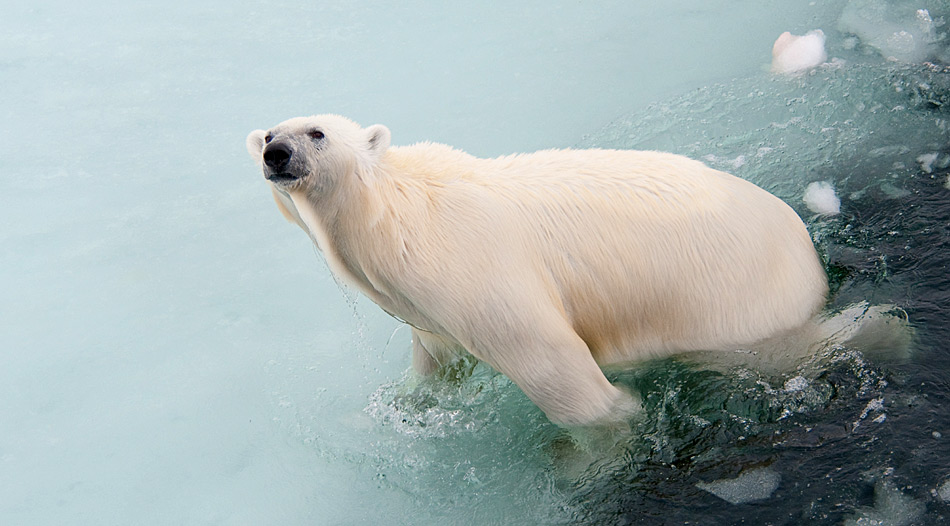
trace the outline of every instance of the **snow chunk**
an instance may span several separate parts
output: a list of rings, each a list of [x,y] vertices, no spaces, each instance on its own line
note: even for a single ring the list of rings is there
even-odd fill
[[[813,68],[825,62],[827,55],[825,49],[825,34],[820,30],[813,30],[802,36],[793,35],[789,32],[785,32],[777,38],[773,46],[772,72],[783,74],[794,74]]]
[[[700,482],[695,486],[712,494],[734,505],[747,503],[766,499],[770,497],[779,486],[781,475],[770,468],[757,468],[744,472],[734,479],[724,479],[706,483]]]
[[[840,211],[840,200],[837,196],[833,187],[828,182],[812,182],[807,186],[803,199],[806,205],[811,211],[820,215],[837,215]]]

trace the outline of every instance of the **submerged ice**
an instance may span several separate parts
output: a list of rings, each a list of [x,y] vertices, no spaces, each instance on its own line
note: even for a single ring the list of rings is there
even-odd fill
[[[908,2],[896,0],[849,0],[838,22],[838,29],[857,38],[853,45],[862,45],[879,53],[886,59],[909,63],[920,63],[926,60],[950,61],[950,42],[947,38],[948,27],[946,18],[950,13],[947,3],[942,1]]]
[[[698,483],[697,487],[711,493],[733,505],[742,504],[769,499],[781,483],[781,475],[770,468],[756,468],[744,471],[737,477],[732,479],[723,479],[705,483]]]

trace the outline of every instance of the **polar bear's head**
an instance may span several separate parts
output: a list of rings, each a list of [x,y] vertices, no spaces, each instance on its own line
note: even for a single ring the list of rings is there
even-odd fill
[[[358,177],[388,149],[391,138],[390,132],[385,126],[375,125],[364,129],[355,123],[343,117],[334,115],[321,115],[309,117],[299,117],[288,120],[268,130],[256,130],[250,133],[246,141],[247,148],[252,157],[261,165],[265,178],[281,190],[305,189],[318,191],[332,187],[343,177]]]

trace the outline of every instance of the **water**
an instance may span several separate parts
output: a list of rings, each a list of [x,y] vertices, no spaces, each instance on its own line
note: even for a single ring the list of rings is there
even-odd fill
[[[0,519],[3,524],[698,524],[839,524],[881,519],[894,524],[938,524],[950,520],[950,381],[948,274],[950,229],[948,73],[917,61],[946,58],[947,3],[928,1],[905,13],[902,3],[809,2],[669,2],[657,6],[531,2],[503,7],[280,3],[80,4],[45,1],[3,5],[0,32],[0,345]],[[246,132],[298,115],[325,111],[391,127],[396,145],[435,139],[483,156],[575,145],[664,149],[684,153],[757,182],[791,203],[807,221],[834,280],[833,307],[863,300],[901,305],[917,328],[916,352],[908,363],[872,361],[846,348],[823,358],[820,375],[770,378],[748,371],[708,372],[669,359],[610,375],[642,392],[648,412],[618,444],[591,454],[577,447],[508,381],[481,364],[464,364],[433,383],[408,376],[408,331],[351,290],[341,292],[304,236],[280,217],[243,147]],[[822,28],[830,57],[845,61],[796,78],[767,74],[772,42],[784,31],[801,34]],[[802,199],[812,182],[828,182],[841,200],[839,215],[814,216]],[[920,46],[887,48],[888,27],[854,17],[879,10],[925,41]],[[735,505],[709,491],[726,488]],[[905,62],[885,59],[908,50]],[[916,16],[926,8],[932,25]]]

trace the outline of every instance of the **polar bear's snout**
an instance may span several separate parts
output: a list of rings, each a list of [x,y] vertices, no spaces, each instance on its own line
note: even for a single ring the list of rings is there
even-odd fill
[[[265,175],[269,180],[276,182],[293,180],[297,179],[297,176],[287,171],[293,152],[292,148],[286,142],[274,142],[267,145],[263,153],[264,164],[266,168]]]

